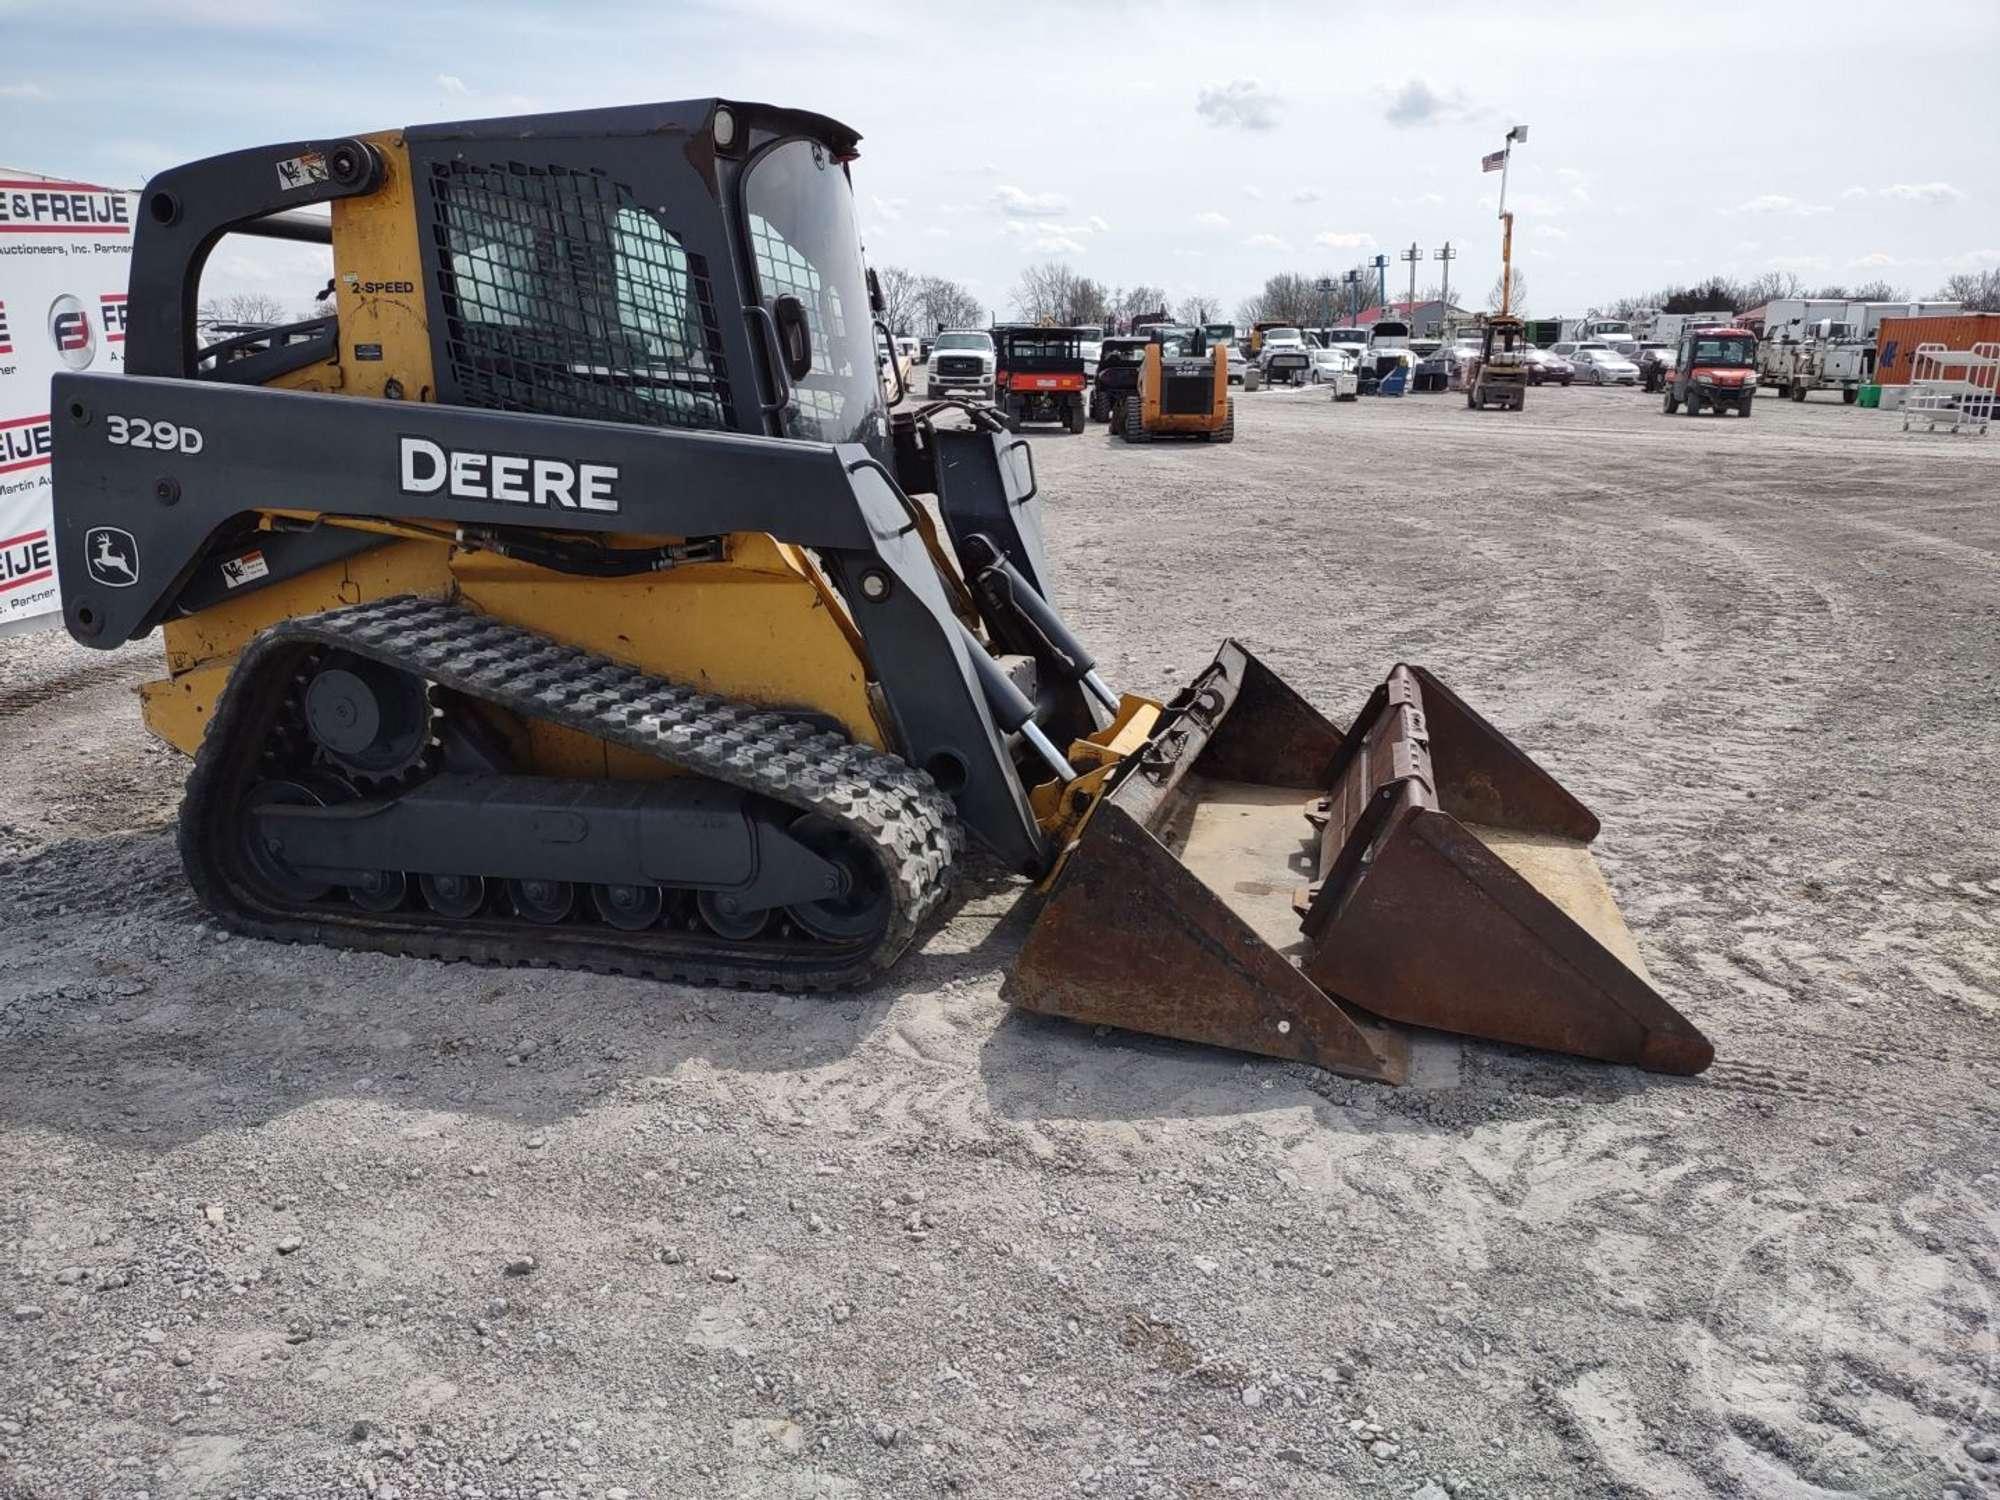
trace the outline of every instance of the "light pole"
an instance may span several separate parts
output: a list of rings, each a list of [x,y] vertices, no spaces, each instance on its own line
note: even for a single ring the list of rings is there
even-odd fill
[[[1418,336],[1420,331],[1416,324],[1416,286],[1417,262],[1423,258],[1423,253],[1414,239],[1408,249],[1402,252],[1400,258],[1410,265],[1409,282],[1409,300],[1408,315],[1410,320],[1412,337]]]
[[[1388,261],[1386,256],[1378,253],[1371,263],[1378,272],[1378,305],[1386,315],[1387,309],[1386,286],[1386,268]]]
[[[1331,277],[1323,277],[1317,278],[1316,287],[1321,296],[1322,323],[1331,318],[1332,295],[1335,284]]]
[[[1503,227],[1503,266],[1501,282],[1502,299],[1499,312],[1501,316],[1509,316],[1511,312],[1511,245],[1513,217],[1505,208],[1505,200],[1512,145],[1519,142],[1524,144],[1528,137],[1528,127],[1516,124],[1507,134],[1498,162],[1503,178],[1499,199],[1499,218]],[[1490,154],[1483,162],[1483,170],[1493,170],[1494,156]]]
[[[1449,264],[1458,254],[1448,241],[1434,253],[1435,257],[1442,265],[1441,317],[1449,314]]]
[[[1350,325],[1356,321],[1359,309],[1359,288],[1361,277],[1358,269],[1350,269],[1345,275],[1344,280],[1348,288],[1347,299],[1347,319]]]

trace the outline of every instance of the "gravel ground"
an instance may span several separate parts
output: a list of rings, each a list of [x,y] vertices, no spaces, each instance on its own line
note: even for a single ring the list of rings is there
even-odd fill
[[[2000,442],[1901,435],[1893,415],[1763,400],[1753,420],[1667,418],[1635,392],[1546,389],[1520,415],[1467,413],[1454,396],[1334,405],[1308,391],[1240,397],[1236,446],[1126,446],[1052,432],[1034,439],[1067,609],[1119,684],[1164,695],[1234,633],[1342,721],[1397,658],[1432,666],[1604,816],[1600,854],[1660,988],[1715,1039],[1716,1066],[1691,1081],[1439,1037],[1420,1041],[1414,1084],[1392,1091],[1273,1062],[1010,1015],[996,993],[1022,935],[1017,883],[976,872],[962,905],[881,991],[836,1000],[723,994],[573,975],[480,970],[223,939],[183,888],[169,831],[184,765],[146,740],[128,689],[157,668],[154,644],[101,656],[47,635],[0,644],[0,1206],[11,1262],[0,1320],[0,1493],[27,1496],[1171,1496],[1982,1495],[2000,1493],[1994,1302],[2000,1292],[1999,1043]]]

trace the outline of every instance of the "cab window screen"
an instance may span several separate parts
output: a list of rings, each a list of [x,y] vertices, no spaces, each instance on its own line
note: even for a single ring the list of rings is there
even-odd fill
[[[716,429],[730,426],[730,392],[706,265],[624,187],[600,173],[512,162],[484,165],[453,161],[431,168],[432,214],[449,373],[464,405],[666,426]]]

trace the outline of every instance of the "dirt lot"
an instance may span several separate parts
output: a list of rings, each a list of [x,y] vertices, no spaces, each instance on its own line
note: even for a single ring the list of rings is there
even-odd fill
[[[1650,397],[1537,389],[1525,414],[1468,414],[1454,396],[1335,405],[1308,391],[1242,397],[1236,446],[1126,446],[1052,432],[1035,445],[1068,610],[1119,684],[1164,695],[1233,632],[1343,722],[1396,659],[1432,666],[1604,816],[1600,853],[1660,988],[1715,1039],[1714,1069],[1688,1081],[1436,1037],[1420,1044],[1416,1082],[1398,1092],[1265,1061],[1010,1015],[996,991],[1021,937],[1016,884],[987,877],[882,992],[784,1000],[587,977],[441,966],[221,939],[184,890],[169,832],[183,764],[144,739],[129,688],[156,669],[156,647],[98,656],[50,636],[0,642],[0,1189],[11,1265],[0,1324],[0,1493],[34,1496],[1359,1495],[1979,1495],[1999,1493],[1995,1298],[2000,1295],[2000,769],[2000,439],[1904,437],[1893,415],[1763,400],[1753,420],[1664,418]]]

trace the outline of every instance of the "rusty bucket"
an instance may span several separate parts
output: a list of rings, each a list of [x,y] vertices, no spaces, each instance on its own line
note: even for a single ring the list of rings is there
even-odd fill
[[[1026,1010],[1303,1061],[1337,1072],[1396,1084],[1407,1075],[1408,1037],[1391,1021],[1572,1053],[1668,1073],[1699,1073],[1713,1057],[1709,1042],[1656,991],[1590,848],[1599,821],[1515,745],[1422,667],[1397,665],[1345,735],[1237,642],[1232,641],[1168,708],[1142,749],[1122,761],[1043,890],[1043,906],[1003,995]]]

